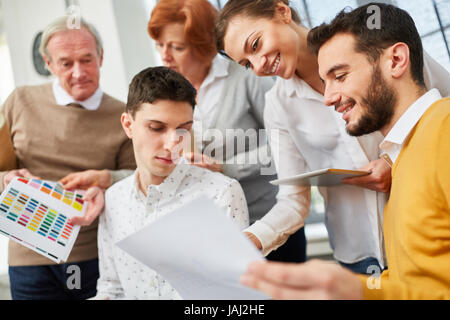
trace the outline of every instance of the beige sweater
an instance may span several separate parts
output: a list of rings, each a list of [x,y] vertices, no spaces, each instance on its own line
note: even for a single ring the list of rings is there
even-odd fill
[[[47,180],[57,181],[69,173],[91,169],[107,169],[111,170],[126,169],[135,169],[135,164],[132,143],[126,136],[121,126],[120,117],[125,108],[123,103],[105,94],[98,109],[93,112],[79,107],[56,105],[51,83],[45,85],[21,87],[16,89],[8,98],[3,107],[2,111],[9,126],[19,168],[26,168],[33,174]],[[81,228],[79,235],[67,262],[79,262],[97,258],[97,220],[90,226]],[[9,247],[9,265],[13,266],[36,265],[52,265],[52,261],[10,240]],[[6,174],[0,171],[0,179]]]
[[[14,150],[11,142],[10,131],[6,123],[2,114],[0,112],[0,171],[4,170],[8,170],[15,169],[17,165]]]

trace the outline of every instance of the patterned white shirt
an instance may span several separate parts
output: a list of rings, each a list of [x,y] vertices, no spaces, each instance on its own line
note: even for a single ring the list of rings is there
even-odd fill
[[[104,213],[99,217],[98,240],[100,277],[97,283],[97,295],[94,299],[181,299],[175,289],[158,274],[117,247],[115,243],[142,229],[146,225],[182,206],[201,195],[209,197],[220,207],[243,229],[249,225],[247,205],[243,191],[238,182],[221,174],[190,165],[183,158],[171,174],[167,177],[161,185],[149,185],[147,192],[147,197],[139,190],[137,180],[138,170],[131,176],[115,184],[107,190]]]

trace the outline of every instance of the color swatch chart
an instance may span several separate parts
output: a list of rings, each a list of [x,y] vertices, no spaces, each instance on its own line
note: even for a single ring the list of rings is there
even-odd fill
[[[80,192],[64,190],[61,185],[55,182],[24,178],[15,178],[8,186],[0,197],[0,232],[15,241],[41,254],[58,263],[62,260],[66,262],[79,231],[79,226],[74,226],[68,222],[73,215],[84,215],[85,206]]]

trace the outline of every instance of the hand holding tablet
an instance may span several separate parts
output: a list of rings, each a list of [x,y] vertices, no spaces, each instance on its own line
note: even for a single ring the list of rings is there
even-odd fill
[[[298,175],[288,178],[275,180],[271,181],[272,184],[277,185],[287,185],[310,186],[333,186],[342,184],[342,179],[364,176],[371,173],[370,171],[354,170],[350,170],[331,168],[327,168]]]

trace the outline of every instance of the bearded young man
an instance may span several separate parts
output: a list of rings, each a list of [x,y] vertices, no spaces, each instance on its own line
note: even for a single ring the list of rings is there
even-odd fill
[[[329,24],[324,24],[312,30],[308,37],[308,45],[318,54],[319,72],[326,86],[325,103],[336,108],[346,122],[346,129],[349,134],[359,136],[379,130],[385,137],[379,148],[393,161],[391,194],[383,215],[383,225],[389,269],[384,271],[379,279],[356,275],[336,265],[318,261],[312,261],[302,265],[267,263],[253,263],[242,279],[243,283],[263,291],[278,299],[450,299],[450,277],[448,273],[450,262],[450,169],[447,163],[450,156],[450,98],[443,99],[437,89],[427,91],[424,81],[422,44],[413,20],[406,12],[394,6],[377,3],[381,16],[381,29],[370,30],[366,23],[369,17],[367,9],[373,3],[350,12],[342,12]]]

